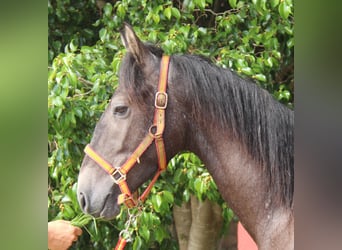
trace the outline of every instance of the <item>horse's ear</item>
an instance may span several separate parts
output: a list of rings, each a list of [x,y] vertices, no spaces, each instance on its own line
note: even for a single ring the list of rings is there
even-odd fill
[[[133,29],[129,24],[125,23],[124,22],[124,26],[120,33],[122,41],[126,49],[133,54],[134,57],[139,64],[144,64],[144,61],[150,56],[150,52],[149,51],[136,35]]]

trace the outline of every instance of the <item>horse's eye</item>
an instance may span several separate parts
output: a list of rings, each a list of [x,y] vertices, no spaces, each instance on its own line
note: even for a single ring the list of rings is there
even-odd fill
[[[128,113],[128,107],[126,106],[116,106],[114,109],[114,115],[121,117],[125,117]]]

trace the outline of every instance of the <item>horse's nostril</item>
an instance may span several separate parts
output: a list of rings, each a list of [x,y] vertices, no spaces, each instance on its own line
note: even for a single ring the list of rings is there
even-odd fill
[[[82,210],[85,212],[87,207],[87,203],[86,196],[85,197],[84,193],[80,192],[79,195],[79,204]]]

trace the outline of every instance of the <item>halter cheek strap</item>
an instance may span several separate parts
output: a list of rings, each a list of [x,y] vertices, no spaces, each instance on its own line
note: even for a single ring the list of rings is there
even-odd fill
[[[118,197],[118,204],[124,203],[129,209],[137,205],[139,201],[143,202],[146,198],[159,176],[161,172],[165,170],[167,162],[164,142],[163,138],[163,134],[165,126],[165,112],[168,102],[168,96],[166,92],[169,62],[170,58],[169,56],[163,56],[161,60],[158,90],[155,95],[155,100],[154,105],[155,107],[153,123],[150,127],[147,135],[131,155],[121,167],[114,167],[93,150],[89,144],[88,144],[84,150],[86,154],[111,176],[115,184],[119,186],[121,193]],[[130,190],[126,181],[126,175],[134,166],[139,159],[151,144],[154,140],[158,159],[158,170],[157,172],[148,186],[141,196],[137,199],[134,198]]]

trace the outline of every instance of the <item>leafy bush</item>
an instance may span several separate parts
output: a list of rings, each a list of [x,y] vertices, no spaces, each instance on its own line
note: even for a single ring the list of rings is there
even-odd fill
[[[94,1],[50,0],[48,4],[49,12],[49,57],[50,65],[48,69],[48,154],[49,177],[48,204],[49,220],[60,218],[70,220],[81,213],[76,197],[77,178],[85,145],[89,142],[94,126],[105,108],[118,83],[118,69],[125,52],[118,33],[124,21],[130,22],[141,40],[152,42],[163,48],[167,54],[184,53],[194,53],[206,56],[222,67],[229,67],[247,77],[253,78],[261,86],[265,88],[279,100],[291,107],[293,106],[293,62],[294,50],[293,27],[294,21],[292,0],[257,0],[247,1],[231,0],[227,1],[219,0],[147,1],[133,1],[125,0],[106,3],[98,10]],[[226,228],[233,215],[222,199],[212,179],[198,158],[190,153],[177,155],[169,164],[168,169],[154,187],[139,217],[134,221],[129,229],[134,236],[133,243],[127,245],[128,249],[177,249],[177,243],[170,233],[172,218],[172,206],[189,200],[190,194],[195,194],[199,200],[208,199],[219,203],[224,209]],[[85,228],[90,233],[84,233],[72,249],[109,249],[113,247],[121,230],[125,228],[127,213],[123,209],[118,219],[114,222],[92,221]]]
[[[49,28],[48,47],[49,64],[53,58],[65,48],[63,47],[73,40],[79,46],[95,44],[98,39],[98,29],[100,29],[92,24],[100,17],[99,12],[96,7],[96,1],[94,0],[89,1],[75,0],[48,0],[48,24]]]

